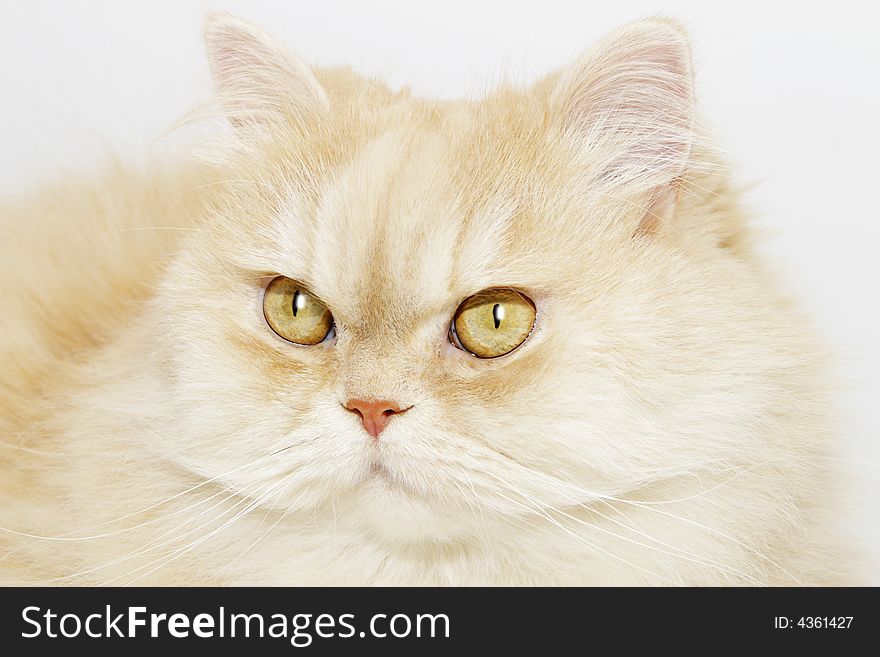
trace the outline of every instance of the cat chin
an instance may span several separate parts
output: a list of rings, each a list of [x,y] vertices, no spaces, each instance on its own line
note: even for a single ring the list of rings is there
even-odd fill
[[[363,482],[353,497],[351,512],[355,521],[374,537],[384,542],[395,543],[451,542],[465,538],[475,533],[475,526],[471,516],[467,512],[457,508],[453,502],[447,505],[428,499],[382,476],[373,476]]]

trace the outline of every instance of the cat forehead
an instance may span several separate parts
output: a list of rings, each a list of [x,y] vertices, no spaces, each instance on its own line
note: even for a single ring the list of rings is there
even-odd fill
[[[278,234],[286,251],[278,255],[302,272],[317,294],[333,299],[336,303],[352,309],[365,299],[380,299],[398,306],[406,300],[412,307],[447,303],[450,296],[495,285],[509,284],[516,265],[509,252],[509,238],[517,208],[512,198],[497,194],[486,199],[479,180],[468,186],[456,178],[456,162],[460,155],[440,133],[403,129],[389,130],[369,142],[346,164],[338,168],[322,186],[320,201],[307,218],[297,198],[293,195],[278,216]]]

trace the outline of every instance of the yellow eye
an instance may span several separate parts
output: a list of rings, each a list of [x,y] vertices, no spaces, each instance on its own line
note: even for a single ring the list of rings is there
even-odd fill
[[[458,307],[453,322],[453,334],[462,348],[481,358],[493,358],[509,353],[525,341],[534,327],[536,316],[535,304],[522,294],[510,289],[495,288],[482,291],[468,298]]]
[[[286,277],[277,277],[269,283],[264,293],[263,306],[264,315],[272,330],[281,337],[293,343],[304,345],[313,345],[323,342],[333,327],[333,318],[328,308],[322,302],[299,283]]]

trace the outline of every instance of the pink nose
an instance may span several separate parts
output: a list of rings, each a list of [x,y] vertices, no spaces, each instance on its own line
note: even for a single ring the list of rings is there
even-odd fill
[[[358,414],[366,431],[376,440],[384,430],[393,415],[404,413],[412,407],[401,409],[396,402],[385,400],[373,400],[351,399],[344,404],[345,409]]]

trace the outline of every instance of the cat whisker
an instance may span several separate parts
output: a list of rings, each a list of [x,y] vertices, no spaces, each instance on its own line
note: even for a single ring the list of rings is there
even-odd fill
[[[105,586],[124,579],[129,586],[133,584],[159,569],[177,560],[197,546],[221,532],[250,511],[260,505],[286,481],[282,480],[274,486],[268,486],[270,492],[266,493],[267,487],[262,488],[257,499],[243,498],[230,508],[214,518],[209,522],[199,526],[198,530],[228,514],[244,504],[244,509],[225,522],[219,527],[212,530],[203,536],[152,561],[137,567],[122,575],[116,576],[97,585]],[[155,566],[133,579],[129,579],[133,574],[151,566]],[[182,535],[192,533],[193,529]]]
[[[275,186],[268,182],[250,179],[232,178],[225,178],[227,179],[216,180],[209,182],[200,184],[186,189],[174,195],[172,199],[176,200],[191,193],[204,190],[213,187],[222,185],[226,186],[232,184],[246,184],[264,187],[269,189],[275,192]]]
[[[713,560],[700,558],[695,554],[679,547],[666,543],[639,530],[624,524],[588,505],[579,503],[576,499],[566,495],[571,500],[577,503],[577,507],[582,507],[623,528],[658,544],[674,551],[669,551],[622,535],[599,525],[577,518],[557,507],[545,507],[548,512],[555,512],[577,523],[613,537],[645,548],[706,566],[712,566],[721,571],[730,574],[736,574],[756,584],[761,584],[757,579],[746,573]],[[600,500],[604,505],[609,503]],[[531,500],[536,504],[536,500]]]
[[[649,504],[623,498],[616,496],[599,493],[560,480],[556,478],[528,467],[520,463],[506,454],[492,450],[516,467],[538,478],[544,483],[549,485],[568,489],[580,495],[585,495],[597,502],[602,501],[615,502],[633,506],[667,516],[703,529],[715,536],[731,541],[763,560],[767,564],[771,565],[800,585],[803,583],[774,560],[753,547],[719,530],[686,518],[655,508]],[[582,502],[578,504],[601,515],[589,502]],[[757,467],[761,464],[750,466],[742,466],[746,469]],[[508,482],[491,475],[503,483]]]
[[[580,493],[607,500],[629,505],[651,511],[691,525],[704,530],[715,536],[728,540],[758,557],[766,563],[771,565],[790,578],[799,585],[804,585],[801,581],[773,559],[753,547],[734,537],[718,529],[658,508],[656,506],[623,498],[593,493],[582,488],[562,481],[550,476],[525,468],[531,473],[545,478],[550,482],[554,482],[559,485],[569,487]]]
[[[672,499],[655,501],[639,501],[640,504],[647,505],[663,505],[679,503],[687,501],[691,501],[707,495],[725,486],[751,471],[763,466],[771,461],[768,460],[757,464],[750,464],[736,468],[730,468],[738,471],[734,475],[709,488],[704,489],[699,492],[689,496]],[[623,498],[616,497],[617,500],[622,500]]]
[[[232,499],[239,497],[236,493],[228,489],[224,489],[203,500],[178,511],[183,512],[191,511],[193,508],[224,494],[225,496],[210,506],[201,510],[194,515],[188,517],[180,523],[155,536],[151,540],[112,560],[83,570],[50,580],[49,583],[58,583],[96,572],[138,557],[161,548],[181,537],[196,531],[212,522],[223,515],[216,516],[204,523],[191,528],[181,534],[176,533],[183,527],[198,522],[202,516]],[[149,523],[166,521],[171,515],[155,519]],[[172,538],[161,541],[168,536]]]
[[[0,441],[0,447],[16,450],[32,454],[43,456],[55,456],[55,454],[44,450],[40,450],[33,448]]]
[[[518,490],[505,480],[499,478],[499,482],[504,484],[510,490],[533,504],[531,505],[523,504],[496,491],[496,494],[530,512],[537,513],[577,541],[605,555],[630,567],[667,582],[671,585],[677,585],[678,583],[666,577],[627,560],[599,546],[580,535],[572,531],[547,513],[540,505],[534,507],[534,501],[527,495]]]
[[[231,563],[243,559],[267,536],[284,520],[299,501],[303,497],[312,489],[308,485],[297,497],[295,501],[287,505],[285,509],[270,527],[265,531],[233,560]],[[260,524],[264,521],[273,510],[269,508]],[[279,496],[283,489],[283,488],[279,490]],[[277,501],[277,495],[274,502]]]
[[[599,511],[594,507],[584,503],[580,503],[574,498],[567,496],[579,508],[583,508],[627,530],[665,547],[670,548],[673,552],[663,550],[651,545],[636,541],[570,515],[560,508],[551,507],[552,510],[581,524],[587,525],[595,529],[606,532],[615,537],[659,552],[705,566],[710,566],[724,573],[737,575],[756,585],[764,585],[756,577],[738,569],[707,558],[701,558],[696,554],[661,540],[642,531],[619,521]],[[598,500],[599,503],[609,507],[610,509],[618,510],[606,500]]]
[[[91,531],[110,524],[118,523],[133,517],[141,515],[171,502],[181,497],[189,494],[203,487],[214,483],[240,471],[256,466],[291,447],[292,445],[262,456],[253,461],[237,467],[203,481],[169,497],[133,512],[81,529],[80,531]],[[40,540],[69,542],[94,540],[116,535],[139,528],[144,525],[155,521],[151,520],[135,525],[110,532],[83,537],[69,536],[62,534],[56,537],[26,533],[0,526],[0,531],[22,537]]]
[[[471,478],[465,469],[463,473],[466,479],[474,500],[474,504],[479,512],[480,517],[482,524],[482,528],[485,540],[485,544],[489,545],[491,541],[488,529],[488,525],[483,512],[483,505],[479,503],[479,497],[474,486]]]
[[[118,234],[134,232],[159,231],[178,231],[191,232],[197,230],[190,227],[162,226],[146,226],[144,227],[135,227],[119,229],[105,232],[105,234]]]
[[[182,534],[164,541],[160,541],[188,524],[194,523],[206,513],[223,504],[228,500],[238,496],[249,494],[256,486],[250,486],[238,491],[231,491],[225,488],[207,498],[165,516],[161,516],[114,533],[134,530],[148,525],[167,521],[167,519],[176,515],[187,512],[227,492],[225,497],[192,517],[160,534],[144,545],[110,562],[89,569],[51,580],[51,582],[58,582],[82,576],[143,555],[160,548],[181,537],[199,530],[217,519],[216,517],[200,525],[191,528]],[[285,450],[292,446],[271,452],[268,456],[272,456]],[[250,465],[256,465],[266,457],[253,461]],[[231,511],[227,509],[220,517]],[[287,474],[285,479],[294,473]],[[188,493],[198,487],[193,487]],[[248,496],[242,499],[247,500]]]

